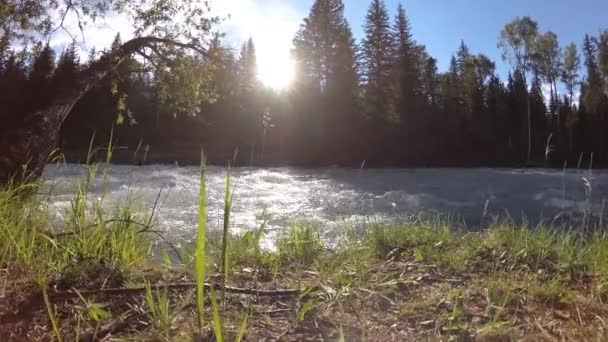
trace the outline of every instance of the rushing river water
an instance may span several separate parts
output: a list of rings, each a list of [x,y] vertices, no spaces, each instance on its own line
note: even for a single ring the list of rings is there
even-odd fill
[[[302,219],[319,222],[327,234],[346,223],[360,223],[369,220],[401,220],[425,211],[456,215],[476,227],[488,217],[509,215],[516,220],[524,218],[533,222],[543,219],[552,220],[557,215],[574,218],[591,209],[596,217],[602,216],[604,209],[604,198],[608,198],[608,171],[580,171],[493,169],[357,169],[335,168],[312,169],[290,168],[238,168],[233,170],[234,204],[232,218],[234,230],[257,228],[264,212],[269,219],[269,229],[276,232],[291,221]],[[194,237],[198,211],[199,171],[198,167],[182,167],[154,165],[140,167],[111,165],[108,171],[107,183],[104,187],[101,176],[91,187],[92,196],[100,197],[104,190],[109,207],[131,199],[141,208],[150,208],[162,190],[158,219],[161,226],[172,241],[189,241]],[[69,164],[48,166],[45,177],[53,194],[52,201],[59,215],[68,207],[75,191],[77,181],[85,174],[82,166]],[[220,229],[222,219],[226,168],[208,167],[208,184],[209,220],[213,228]],[[590,186],[584,185],[588,179]]]

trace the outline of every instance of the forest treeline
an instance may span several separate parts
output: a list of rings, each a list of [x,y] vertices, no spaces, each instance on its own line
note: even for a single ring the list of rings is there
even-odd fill
[[[362,40],[356,40],[345,17],[342,0],[316,0],[294,38],[292,54],[296,67],[294,83],[287,89],[279,91],[266,88],[257,77],[255,43],[251,39],[235,52],[220,33],[213,36],[207,56],[193,60],[199,72],[181,74],[170,79],[136,55],[120,66],[77,104],[62,128],[61,147],[67,152],[85,153],[94,134],[96,144],[105,144],[111,134],[116,146],[149,151],[149,160],[197,162],[202,145],[213,162],[226,163],[238,148],[239,164],[345,165],[470,166],[518,165],[561,166],[565,161],[575,167],[583,157],[586,166],[592,156],[595,165],[608,165],[608,30],[580,38],[582,42],[561,46],[554,32],[541,32],[536,22],[529,17],[515,18],[497,33],[497,44],[511,68],[506,80],[499,78],[493,61],[483,54],[470,51],[465,41],[455,42],[455,50],[448,71],[439,72],[436,61],[422,44],[414,40],[406,10],[400,5],[395,13],[390,14],[382,0],[372,0],[367,12]],[[76,41],[57,54],[47,42],[21,47],[11,46],[7,38],[0,43],[0,124],[9,126],[50,103],[94,59],[120,47],[121,39],[117,36],[112,47],[80,57]],[[188,89],[167,101],[171,83],[200,74],[208,92],[196,111],[185,111],[198,96],[189,96]]]

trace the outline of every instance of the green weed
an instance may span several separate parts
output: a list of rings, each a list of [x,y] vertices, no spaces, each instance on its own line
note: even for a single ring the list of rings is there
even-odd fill
[[[324,248],[319,233],[318,226],[306,223],[301,224],[295,224],[290,226],[287,232],[278,239],[277,246],[279,256],[284,260],[294,262],[298,262],[307,265],[312,264]]]

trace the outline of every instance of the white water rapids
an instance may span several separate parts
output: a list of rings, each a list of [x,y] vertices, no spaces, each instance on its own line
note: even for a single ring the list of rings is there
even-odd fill
[[[336,168],[306,169],[300,168],[234,168],[233,175],[234,205],[232,215],[232,228],[236,231],[257,228],[262,223],[261,214],[265,212],[269,220],[268,230],[276,233],[290,222],[300,219],[318,222],[327,238],[346,223],[361,223],[367,220],[399,220],[409,218],[421,212],[433,212],[456,215],[472,226],[480,225],[487,217],[508,215],[517,220],[525,219],[535,223],[541,219],[552,221],[559,212],[564,217],[578,217],[590,209],[597,218],[603,217],[605,200],[608,196],[608,171],[570,170],[566,171],[533,169],[522,170],[510,169],[358,169]],[[165,231],[168,239],[177,242],[191,241],[195,234],[198,210],[199,168],[162,165],[136,166],[109,165],[107,183],[103,185],[103,177],[99,176],[90,189],[90,196],[100,197],[105,190],[105,202],[110,208],[131,199],[139,208],[151,208],[162,190],[157,216],[160,229]],[[84,176],[84,167],[72,164],[49,165],[44,176],[52,193],[51,202],[61,216],[73,199],[78,180]],[[222,229],[223,207],[226,168],[208,167],[208,216],[212,229]]]

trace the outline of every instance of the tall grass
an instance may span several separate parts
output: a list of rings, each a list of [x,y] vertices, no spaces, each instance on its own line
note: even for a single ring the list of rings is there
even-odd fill
[[[25,270],[24,277],[40,284],[49,318],[57,339],[61,339],[58,320],[48,294],[47,284],[51,282],[59,284],[65,279],[72,286],[79,286],[78,279],[83,280],[82,285],[88,284],[89,280],[96,277],[107,277],[113,280],[127,280],[131,270],[148,261],[151,244],[145,233],[156,233],[152,228],[156,207],[148,214],[137,212],[130,201],[117,206],[115,210],[108,210],[104,202],[109,177],[106,167],[101,174],[99,165],[92,162],[92,145],[91,141],[84,177],[76,184],[74,195],[59,224],[59,229],[51,227],[49,202],[38,196],[26,197],[19,196],[25,188],[34,187],[38,189],[38,185],[25,185],[0,191],[0,262],[9,265],[16,265]],[[196,301],[199,336],[203,336],[205,307],[204,292],[208,259],[206,253],[207,214],[205,160],[202,154],[200,175],[199,210],[195,256]],[[151,320],[164,339],[169,339],[172,316],[170,312],[168,293],[164,291],[153,292],[147,283],[146,298]],[[230,216],[232,208],[231,172],[229,167],[226,180],[221,264],[224,284],[228,281],[230,248]],[[213,324],[217,340],[222,340],[222,325],[216,301],[212,304]],[[99,328],[99,305],[80,297],[85,305],[78,307],[97,317],[95,331]],[[90,197],[90,187],[97,182],[100,176],[104,194],[96,198]],[[259,234],[249,235],[257,246],[255,250],[259,251],[259,240],[263,230],[263,226]],[[240,338],[244,335],[248,316],[244,317],[239,334]],[[106,164],[110,161],[112,146],[111,142],[107,148]]]
[[[49,298],[48,293],[47,287],[44,281],[41,285],[44,303],[47,310],[47,313],[51,322],[52,327],[55,338],[60,342],[63,342],[62,334],[60,332],[54,308]]]
[[[173,318],[171,314],[168,294],[168,290],[165,288],[161,290],[157,288],[154,295],[150,283],[146,281],[145,285],[146,289],[146,302],[148,306],[149,316],[153,324],[154,328],[160,331],[165,341],[170,341],[170,334]]]
[[[121,273],[127,272],[146,259],[150,246],[150,242],[141,231],[147,220],[144,215],[134,213],[130,206],[126,205],[110,214],[98,203],[93,203],[87,199],[90,180],[85,179],[79,186],[71,206],[65,214],[66,219],[59,222],[60,230],[54,229],[50,219],[51,213],[47,203],[35,197],[26,199],[21,198],[18,189],[0,191],[0,259],[5,262],[16,264],[25,268],[34,279],[43,276],[55,276],[63,274],[66,270],[85,265],[102,264]]]
[[[214,290],[211,290],[210,296],[211,300],[212,312],[214,332],[215,338],[217,342],[224,342],[223,333],[223,325],[221,317],[219,311],[216,295]]]
[[[53,334],[56,340],[62,341],[59,321],[49,291],[48,284],[53,283],[62,290],[62,286],[87,286],[90,282],[110,280],[118,282],[128,278],[131,271],[146,261],[149,254],[151,243],[146,236],[150,220],[147,215],[134,211],[130,203],[116,205],[116,210],[108,211],[105,206],[103,193],[99,199],[90,199],[89,190],[97,178],[99,166],[91,161],[91,152],[89,152],[84,177],[76,183],[74,195],[70,205],[62,215],[53,219],[49,200],[52,196],[52,189],[44,196],[31,192],[43,188],[41,182],[7,187],[0,189],[0,263],[11,269],[19,270],[19,282],[28,282],[40,288]],[[103,317],[103,307],[81,297],[85,305],[82,308],[92,320],[96,320],[95,334],[99,327],[99,322]],[[76,324],[76,336],[80,331],[80,313],[78,313],[78,324]],[[108,179],[105,175],[102,181],[105,194]],[[110,144],[108,155],[112,155]]]
[[[304,264],[311,264],[320,254],[324,247],[323,243],[320,237],[318,226],[312,223],[306,222],[300,222],[291,225],[287,231],[277,240],[277,249],[280,257],[286,261],[293,262],[298,262]]]
[[[204,156],[202,153],[201,160],[200,184],[199,201],[199,216],[197,232],[195,259],[196,288],[197,313],[199,332],[199,336],[203,337],[204,317],[205,310],[204,301],[205,275],[207,262],[206,249],[206,233],[207,229],[206,216],[207,204],[206,195],[206,176],[205,172],[206,168]],[[231,189],[231,170],[229,165],[227,170],[225,190],[224,216],[221,253],[221,268],[224,287],[228,281],[229,265],[230,241],[230,217],[233,197]],[[211,289],[210,294],[213,329],[215,340],[219,342],[223,342],[223,322],[218,305],[215,291]],[[244,317],[238,339],[242,338],[247,322],[248,315]],[[226,295],[223,290],[223,297]]]
[[[200,182],[199,203],[199,209],[197,233],[195,259],[195,265],[196,281],[197,285],[196,290],[197,312],[199,332],[200,336],[202,335],[204,320],[204,289],[206,265],[206,254],[205,250],[206,238],[206,211],[207,207],[206,200],[206,178],[205,174],[206,166],[204,154],[201,152]]]
[[[223,281],[225,285],[228,281],[229,259],[230,221],[230,217],[232,208],[233,196],[231,192],[231,170],[230,165],[228,165],[226,177],[226,181],[224,199],[224,217],[223,226],[222,249],[222,263]]]

